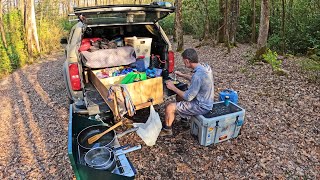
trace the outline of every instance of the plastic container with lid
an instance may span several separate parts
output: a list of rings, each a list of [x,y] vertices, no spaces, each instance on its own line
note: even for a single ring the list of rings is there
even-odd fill
[[[219,101],[225,101],[225,97],[227,97],[228,96],[231,102],[232,102],[236,104],[238,104],[238,93],[235,91],[230,89],[226,89],[222,91],[219,94]]]

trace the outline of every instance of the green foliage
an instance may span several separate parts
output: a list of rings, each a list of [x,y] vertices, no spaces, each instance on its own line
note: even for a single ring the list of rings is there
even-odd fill
[[[77,22],[71,22],[67,19],[61,19],[60,22],[61,25],[63,30],[67,32],[69,32],[71,29]]]
[[[160,21],[159,23],[163,29],[166,33],[168,35],[173,35],[174,31],[174,18],[175,14],[174,13],[167,16],[167,17],[161,20]]]
[[[39,23],[38,28],[39,44],[40,42],[41,52],[43,54],[47,54],[51,52],[60,48],[60,40],[63,35],[64,35],[63,26],[59,21],[55,21],[48,19],[44,19]],[[51,35],[54,34],[55,34],[55,36]]]
[[[292,7],[290,7],[288,1],[285,7],[285,12],[286,16],[285,21],[285,44],[287,53],[295,54],[306,54],[308,49],[308,48],[312,48],[320,44],[320,14],[315,12],[318,12],[318,10],[314,4],[307,1],[302,0],[294,1]],[[272,50],[280,50],[282,42],[282,29],[281,24],[282,8],[279,2],[272,6],[274,7],[271,14],[270,21],[270,29],[268,42],[269,46]]]
[[[272,51],[282,50],[281,49],[282,47],[281,38],[279,34],[271,34],[269,37],[268,41],[268,45]]]
[[[9,74],[12,70],[11,63],[6,51],[5,47],[4,47],[1,42],[0,45],[0,78],[4,75]],[[0,37],[0,39],[2,43],[2,39]]]
[[[265,61],[271,65],[273,70],[275,71],[279,71],[281,69],[280,67],[282,63],[282,61],[277,59],[278,55],[277,52],[273,52],[269,49],[268,48],[267,53],[263,54],[262,56]]]
[[[11,14],[6,14],[4,17],[4,23],[7,28],[6,34],[7,40],[8,48],[6,51],[11,63],[11,69],[13,70],[26,64],[30,63],[29,60],[27,53],[25,40],[24,39],[25,35],[24,33],[23,22],[21,16],[21,14],[19,10],[13,10],[9,13]]]
[[[306,59],[300,62],[300,66],[301,66],[303,70],[307,71],[309,76],[309,80],[312,82],[320,83],[320,61],[316,61],[311,59]]]

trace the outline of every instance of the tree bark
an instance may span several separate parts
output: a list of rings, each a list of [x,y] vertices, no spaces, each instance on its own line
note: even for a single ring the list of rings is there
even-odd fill
[[[236,43],[236,32],[238,24],[238,20],[240,15],[240,1],[238,0],[231,0],[230,5],[230,14],[229,19],[230,23],[229,32],[229,36],[230,44],[234,46]]]
[[[282,55],[286,54],[285,53],[285,0],[282,0]]]
[[[227,0],[225,0],[225,24],[226,22],[225,27],[225,38],[224,40],[226,48],[227,46],[228,52],[229,54],[231,51],[230,44],[229,29],[230,24],[229,11],[229,1]]]
[[[183,49],[183,32],[182,11],[182,0],[177,0],[176,16],[175,20],[176,26],[177,45],[177,51],[182,51]]]
[[[269,27],[269,20],[270,16],[269,7],[269,1],[267,0],[262,0],[261,7],[260,28],[259,26],[258,48],[258,49],[256,53],[256,58],[260,59],[263,53],[264,54],[266,52],[267,48],[267,43]]]
[[[225,41],[226,23],[225,8],[225,4],[224,0],[219,0],[219,12],[220,16],[219,25],[218,32],[219,30],[218,37],[218,41],[219,43],[223,43]]]
[[[0,0],[0,30],[2,42],[5,48],[7,48],[7,44],[6,37],[4,29],[4,25],[2,15],[3,17],[2,11],[3,13],[3,0]]]
[[[33,56],[33,52],[38,53],[40,53],[40,48],[37,31],[35,13],[34,4],[34,0],[26,0],[25,13],[25,23],[26,35],[28,51],[29,55]]]
[[[251,41],[252,43],[256,43],[256,11],[255,4],[255,0],[252,0],[252,24],[251,29],[252,27]]]
[[[209,17],[209,12],[208,7],[209,9],[208,5],[209,7],[208,2],[208,0],[203,0],[204,6],[204,14],[205,18],[204,29],[203,39],[206,40],[210,39],[210,34],[209,30],[210,32],[209,26],[210,28]]]
[[[173,32],[173,42],[177,42],[176,25],[177,27],[176,21],[177,17],[177,13],[175,13],[174,27]],[[175,6],[177,6],[178,2],[177,4],[177,0],[175,0]]]

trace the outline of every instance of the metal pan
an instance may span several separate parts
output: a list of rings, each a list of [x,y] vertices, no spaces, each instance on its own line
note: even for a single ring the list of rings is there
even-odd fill
[[[109,128],[109,126],[101,125],[92,125],[94,126],[90,126],[84,129],[78,134],[77,138],[77,142],[80,147],[86,150],[89,150],[94,147],[101,147],[105,146],[112,147],[115,140],[115,138],[119,138],[129,133],[137,130],[139,128],[133,128],[126,131],[120,134],[116,135],[115,131],[111,131],[103,136],[98,140],[95,143],[91,144],[88,143],[88,138],[89,138],[95,135],[103,132]]]
[[[117,150],[112,150],[111,148],[107,147],[101,147],[93,148],[86,153],[84,158],[87,165],[95,169],[113,171],[116,167],[116,157],[120,155],[124,154],[137,150],[141,149],[141,145],[138,145],[130,148]]]

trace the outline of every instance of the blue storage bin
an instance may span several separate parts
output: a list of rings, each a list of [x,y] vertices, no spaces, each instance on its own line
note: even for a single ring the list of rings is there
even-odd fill
[[[234,104],[238,104],[238,95],[236,91],[230,89],[226,89],[222,91],[219,93],[219,101],[224,101],[226,96],[229,96],[231,102],[236,103]]]

